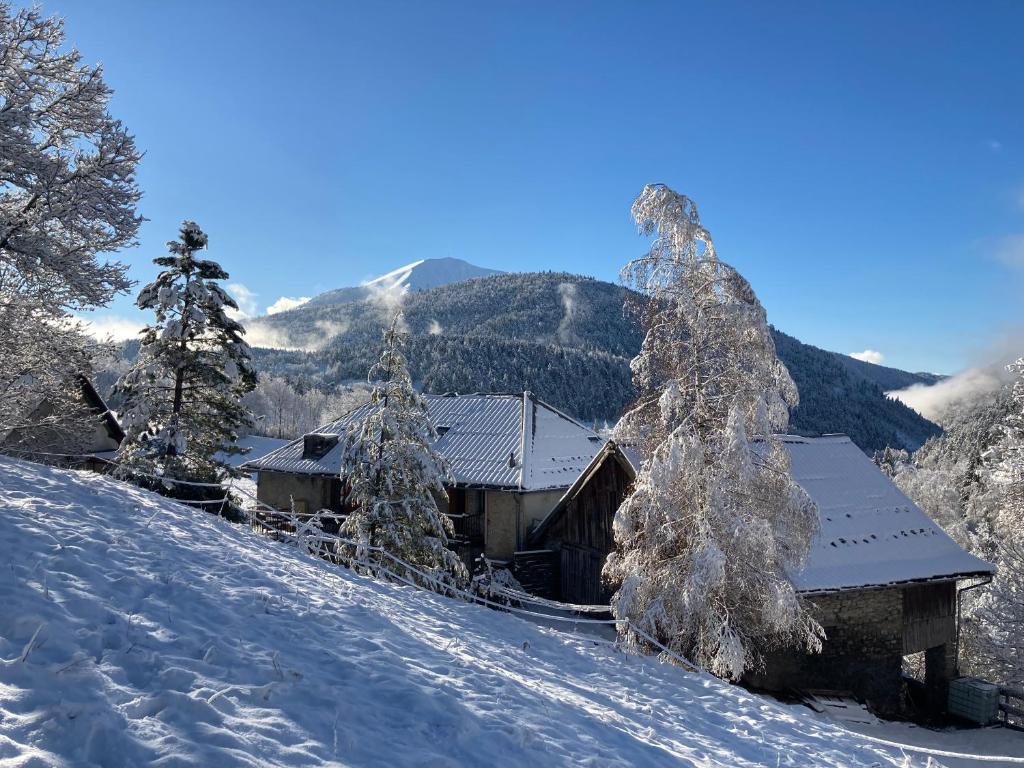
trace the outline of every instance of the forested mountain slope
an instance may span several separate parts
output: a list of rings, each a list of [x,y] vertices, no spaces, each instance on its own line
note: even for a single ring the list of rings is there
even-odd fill
[[[566,272],[500,274],[405,294],[402,305],[410,334],[409,356],[412,375],[428,392],[521,391],[525,389],[587,421],[614,421],[633,397],[629,364],[642,339],[637,325],[622,311],[626,288]],[[890,445],[914,450],[940,430],[900,402],[885,396],[887,389],[934,381],[934,377],[870,364],[810,346],[777,332],[778,351],[800,389],[801,405],[793,415],[792,430],[812,434],[843,431],[868,452]],[[304,347],[303,340],[316,339],[315,351],[263,349],[257,351],[259,368],[312,385],[327,386],[363,378],[377,356],[381,329],[394,310],[395,304],[360,301],[305,306],[258,321],[262,329],[295,343],[284,346]]]

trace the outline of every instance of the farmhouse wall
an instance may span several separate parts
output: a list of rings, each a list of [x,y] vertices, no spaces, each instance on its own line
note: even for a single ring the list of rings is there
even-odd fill
[[[290,509],[292,498],[296,503],[296,509],[300,512],[314,512],[320,509],[331,508],[336,501],[332,496],[332,477],[263,471],[258,473],[257,490],[258,500],[272,507],[283,510]]]
[[[955,674],[955,664],[950,662],[956,628],[954,582],[868,590],[853,590],[808,598],[812,612],[827,633],[821,654],[781,652],[768,655],[764,670],[750,677],[753,685],[774,690],[789,688],[847,690],[866,700],[880,712],[898,712],[902,707],[902,658],[909,653],[928,650],[933,659],[943,659],[941,665],[934,661],[929,666],[929,688],[940,696],[950,677]]]

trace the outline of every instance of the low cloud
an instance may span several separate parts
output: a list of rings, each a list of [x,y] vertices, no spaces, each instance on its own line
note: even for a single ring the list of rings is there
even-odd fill
[[[982,368],[971,368],[931,385],[917,384],[901,390],[889,391],[888,395],[896,398],[928,419],[940,424],[950,412],[959,406],[970,403],[980,397],[998,391],[1005,379],[998,366]]]
[[[334,337],[345,332],[348,328],[347,323],[322,320],[315,322],[315,331],[308,333],[292,332],[286,329],[276,328],[255,318],[245,323],[246,339],[249,346],[294,351],[315,352],[325,348]]]
[[[443,333],[443,329],[440,323],[436,319],[432,319],[429,324],[428,331],[429,335],[440,335]]]
[[[227,286],[227,291],[232,297],[238,305],[238,310],[227,309],[226,314],[237,320],[253,317],[258,314],[257,294],[241,283],[232,283]]]
[[[309,302],[312,297],[302,297],[294,298],[282,296],[266,308],[266,315],[273,315],[293,309]]]
[[[83,331],[89,335],[101,340],[121,341],[138,338],[145,325],[144,321],[118,316],[100,316],[91,318],[78,318]]]
[[[875,364],[882,364],[885,358],[884,354],[878,351],[870,349],[866,349],[860,352],[853,352],[849,353],[849,356],[858,360]]]
[[[572,325],[580,308],[580,300],[576,283],[559,283],[558,290],[563,310],[563,316],[559,324],[557,333],[560,342],[567,345],[576,342],[576,335],[572,329]]]
[[[895,397],[927,418],[941,425],[964,407],[991,396],[1013,378],[1006,366],[1024,355],[1024,329],[1012,328],[1006,330],[1001,336],[978,355],[976,364],[954,375],[930,385],[916,384],[904,389],[887,392],[889,396]]]

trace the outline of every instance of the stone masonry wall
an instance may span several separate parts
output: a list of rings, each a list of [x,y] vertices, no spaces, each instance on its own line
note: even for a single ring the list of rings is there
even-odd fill
[[[813,613],[826,631],[822,653],[811,655],[795,651],[773,654],[767,657],[764,671],[750,676],[750,683],[771,690],[783,690],[789,688],[847,690],[864,699],[879,712],[898,712],[902,706],[903,600],[900,588],[852,591],[809,598]]]

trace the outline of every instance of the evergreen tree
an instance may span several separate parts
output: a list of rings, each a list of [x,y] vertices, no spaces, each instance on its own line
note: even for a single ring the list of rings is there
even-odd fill
[[[369,547],[381,548],[405,562],[447,584],[462,585],[469,578],[464,564],[447,545],[453,530],[451,520],[438,509],[437,497],[446,498],[445,484],[452,481],[447,462],[431,445],[438,438],[425,400],[413,387],[403,352],[404,335],[399,332],[400,315],[396,315],[391,327],[384,332],[384,344],[379,362],[372,366],[368,378],[373,390],[366,416],[352,423],[342,439],[343,455],[341,475],[350,488],[348,499],[354,509],[342,525],[342,535],[358,542],[358,547],[348,547],[347,556],[366,560]],[[416,574],[389,561],[384,561],[388,568],[401,570],[400,575],[423,586],[432,586]]]
[[[127,437],[119,452],[119,463],[128,470],[152,473],[171,479],[214,482],[235,472],[221,457],[239,453],[235,443],[240,429],[250,425],[251,417],[241,398],[255,387],[256,380],[242,326],[227,316],[226,309],[238,306],[218,283],[229,276],[216,262],[195,257],[207,245],[207,237],[195,223],[187,220],[181,227],[179,240],[168,242],[170,254],[153,260],[165,270],[139,292],[137,306],[155,312],[155,322],[145,329],[137,363],[118,381],[117,390],[123,398],[123,421]],[[182,488],[173,493],[181,496],[187,492]]]
[[[643,234],[657,234],[649,253],[624,267],[623,279],[637,290],[635,308],[647,335],[631,365],[639,399],[615,429],[619,442],[637,444],[645,458],[631,494],[616,513],[614,524],[616,551],[609,556],[603,575],[617,590],[612,601],[613,612],[716,674],[736,679],[768,650],[790,643],[820,649],[821,627],[806,614],[788,574],[801,567],[819,523],[814,503],[790,477],[788,454],[773,433],[786,431],[789,408],[797,403],[796,387],[777,356],[765,313],[748,282],[733,268],[720,260],[691,200],[661,185],[647,185],[631,209]],[[629,630],[629,640],[642,646],[644,641]]]

